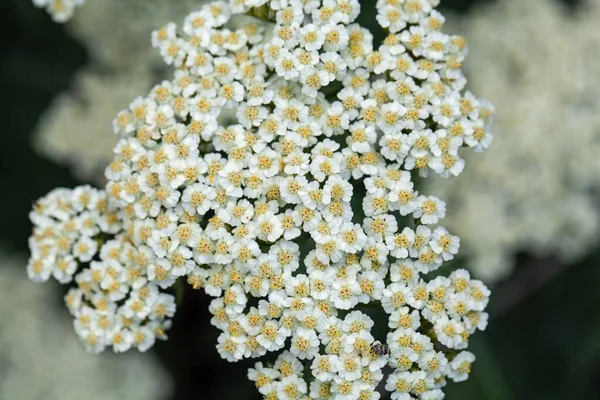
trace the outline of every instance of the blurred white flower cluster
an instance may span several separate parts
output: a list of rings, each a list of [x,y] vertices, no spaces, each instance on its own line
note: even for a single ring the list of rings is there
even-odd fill
[[[86,398],[91,400],[122,399],[162,399],[170,394],[170,384],[166,374],[149,354],[144,355],[132,353],[118,357],[108,354],[96,356],[87,353],[73,336],[64,314],[55,310],[59,303],[51,300],[61,298],[55,285],[46,285],[42,288],[27,280],[22,271],[27,260],[0,251],[0,292],[6,301],[0,302],[0,361],[0,398],[24,400],[58,400]]]
[[[567,262],[572,262],[596,245],[600,227],[600,209],[597,198],[600,181],[600,102],[597,94],[600,83],[600,66],[597,55],[600,44],[598,25],[600,6],[597,2],[586,2],[572,15],[557,1],[539,0],[507,0],[491,4],[463,17],[457,26],[472,39],[470,50],[473,61],[468,67],[469,82],[474,89],[492,99],[499,109],[494,121],[494,128],[500,134],[491,151],[482,157],[476,155],[467,158],[471,166],[466,173],[450,185],[440,179],[426,182],[426,189],[449,200],[452,211],[447,223],[462,239],[470,259],[470,267],[477,276],[490,281],[498,280],[512,271],[515,253],[521,251],[540,256],[555,255]],[[531,16],[535,16],[535,24],[531,23]]]
[[[32,0],[34,5],[39,8],[44,8],[50,15],[55,22],[62,23],[66,22],[71,19],[74,13],[76,8],[85,4],[85,0]]]
[[[156,338],[162,338],[176,309],[173,296],[166,293],[182,278],[216,298],[211,302],[212,324],[222,331],[216,348],[229,362],[286,349],[272,369],[259,363],[248,373],[266,399],[312,398],[377,399],[385,365],[395,368],[384,385],[394,399],[442,399],[447,377],[458,382],[467,378],[474,356],[466,350],[470,335],[487,325],[488,289],[463,270],[427,281],[425,277],[457,254],[460,240],[438,224],[447,212],[443,200],[416,192],[413,180],[433,172],[445,178],[461,174],[465,164],[459,154],[461,147],[481,151],[492,142],[487,126],[492,106],[463,91],[466,81],[460,70],[466,53],[466,40],[440,32],[445,18],[435,10],[436,0],[377,1],[377,22],[390,33],[377,47],[370,32],[354,22],[361,10],[357,0],[233,0],[215,2],[188,16],[179,32],[173,22],[153,33],[152,40],[167,64],[176,67],[173,79],[155,86],[147,97],[138,97],[114,121],[114,129],[121,137],[112,163],[106,168],[106,193],[83,187],[72,190],[58,189],[39,201],[31,217],[35,225],[28,271],[34,281],[53,277],[64,283],[74,280],[77,285],[66,298],[77,332],[90,350],[148,348]],[[370,331],[374,324],[365,307],[382,308],[389,316],[386,344],[376,341]],[[303,367],[312,369],[304,379]]]
[[[168,21],[181,19],[207,1],[200,0],[103,0],[101,1],[90,1],[76,13],[74,17],[66,26],[67,31],[74,37],[84,44],[92,62],[117,71],[139,69],[154,72],[164,68],[164,64],[153,48],[148,38],[152,30]]]
[[[151,87],[152,77],[151,73],[141,68],[133,70],[121,70],[116,73],[100,74],[89,68],[84,68],[76,74],[71,91],[60,94],[45,112],[38,125],[36,137],[34,143],[36,150],[57,162],[70,166],[74,175],[81,180],[92,180],[99,183],[103,180],[103,169],[113,156],[113,149],[117,141],[113,136],[105,134],[111,127],[110,122],[114,115],[135,96]]]
[[[152,47],[148,37],[151,31],[165,21],[182,18],[205,0],[103,0],[89,2],[76,13],[66,26],[71,35],[84,45],[90,58],[89,63],[77,73],[71,87],[56,98],[45,112],[37,127],[34,144],[38,152],[58,163],[68,165],[78,179],[100,183],[104,182],[102,171],[113,156],[112,150],[116,142],[115,136],[105,134],[114,115],[129,103],[130,99],[148,90],[158,76],[164,75],[164,64]]]

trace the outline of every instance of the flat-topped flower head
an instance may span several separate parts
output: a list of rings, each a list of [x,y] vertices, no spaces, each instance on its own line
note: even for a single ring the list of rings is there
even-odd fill
[[[361,8],[357,0],[234,0],[215,2],[188,16],[180,30],[172,23],[153,33],[153,44],[175,72],[173,79],[155,86],[146,97],[136,99],[115,118],[114,129],[121,136],[112,165],[108,167],[105,200],[119,226],[111,231],[66,238],[64,268],[80,284],[69,300],[78,332],[89,348],[98,351],[111,344],[117,352],[131,347],[146,348],[163,335],[175,310],[169,287],[183,280],[217,298],[211,304],[212,324],[221,331],[216,349],[225,360],[236,361],[287,348],[270,370],[259,364],[248,374],[266,398],[292,399],[334,396],[341,399],[377,398],[375,389],[384,378],[383,367],[388,364],[397,370],[386,381],[393,398],[435,398],[447,375],[463,376],[461,364],[450,371],[456,349],[466,348],[470,334],[485,326],[488,289],[462,272],[428,282],[425,276],[456,255],[460,241],[437,223],[447,214],[444,201],[418,193],[414,180],[433,172],[447,178],[461,173],[463,164],[458,154],[465,144],[462,131],[450,135],[446,129],[459,121],[467,125],[481,122],[481,102],[463,91],[466,82],[458,67],[467,50],[450,44],[458,40],[439,31],[443,18],[433,8],[437,1],[377,1],[378,22],[390,32],[383,44],[374,43],[373,34],[355,22]],[[371,351],[376,340],[371,333],[374,322],[359,306],[379,302],[389,317],[388,356]],[[31,270],[47,280],[54,259],[41,256],[36,243]],[[40,232],[46,219],[32,219]]]

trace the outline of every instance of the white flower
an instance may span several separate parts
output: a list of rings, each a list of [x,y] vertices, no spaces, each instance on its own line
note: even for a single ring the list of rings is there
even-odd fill
[[[396,400],[409,400],[412,398],[409,393],[411,391],[414,380],[413,375],[409,372],[395,372],[388,376],[385,387],[386,390],[392,393],[391,395],[391,399]]]
[[[349,34],[347,30],[344,25],[338,24],[327,24],[320,27],[321,31],[324,35],[324,40],[323,49],[328,52],[336,52],[346,47],[348,43],[349,39]]]
[[[330,299],[333,303],[335,307],[344,310],[348,310],[355,306],[358,302],[358,295],[360,295],[361,291],[360,287],[354,278],[344,280],[334,280],[332,284],[332,289],[330,293]]]
[[[346,315],[343,322],[341,326],[342,331],[348,333],[359,333],[363,330],[370,331],[374,324],[374,321],[366,314],[359,311],[353,311]]]
[[[73,255],[77,258],[82,262],[86,262],[90,261],[97,252],[98,246],[95,241],[88,237],[82,237],[78,242],[74,243],[73,248]]]
[[[48,257],[44,259],[37,259],[31,258],[27,265],[27,273],[29,278],[35,282],[43,282],[47,281],[50,277],[52,273],[52,269],[54,260]]]
[[[472,129],[472,135],[466,135],[464,139],[466,144],[472,148],[476,152],[481,152],[489,148],[491,144],[493,139],[493,135],[486,131],[485,128],[481,122],[478,121],[473,124]]]
[[[443,178],[449,178],[452,176],[457,176],[461,174],[463,170],[465,165],[465,161],[458,156],[447,153],[439,157],[435,157],[431,160],[430,167]]]
[[[406,108],[400,104],[394,102],[387,104],[383,105],[378,123],[378,127],[386,134],[402,132],[401,131],[404,127],[405,123],[403,117],[406,112]]]
[[[323,382],[332,381],[334,377],[338,371],[339,362],[337,356],[333,355],[318,355],[313,361],[311,365],[312,373],[316,379]]]
[[[303,379],[296,375],[291,375],[282,379],[279,383],[277,387],[277,399],[288,400],[293,400],[298,398],[301,394],[305,394],[307,391],[307,384]]]
[[[367,218],[364,221],[365,231],[368,237],[371,237],[380,242],[383,242],[384,238],[394,234],[398,228],[396,219],[393,215],[387,214],[379,215]],[[372,214],[374,213],[370,212],[370,208],[368,204],[364,206],[366,215]]]
[[[330,270],[322,271],[318,270],[314,270],[309,273],[310,287],[310,294],[314,299],[319,300],[324,300],[328,298],[330,294],[329,290],[332,282],[334,273]]]
[[[354,381],[361,377],[362,371],[362,362],[361,358],[352,353],[347,353],[339,356],[338,367],[338,376],[342,379],[348,381]]]
[[[256,338],[259,343],[269,351],[273,351],[282,348],[287,337],[277,322],[273,320],[269,320],[263,326],[260,334]]]
[[[471,280],[469,283],[469,293],[471,301],[470,307],[478,311],[482,311],[487,306],[491,292],[481,281]]]
[[[288,50],[284,48],[281,51],[277,59],[275,59],[274,64],[277,74],[287,80],[292,80],[298,78],[299,72],[296,66],[295,59],[292,53]]]
[[[447,261],[453,259],[455,254],[457,254],[460,246],[460,237],[450,235],[446,229],[442,227],[437,227],[433,232],[429,244],[434,252],[441,254],[444,260]]]
[[[345,62],[341,56],[336,53],[332,52],[323,53],[320,57],[321,63],[322,63],[321,68],[327,72],[330,81],[339,80],[344,76],[346,72],[347,66]]]
[[[331,81],[327,72],[328,71],[317,69],[311,66],[312,67],[307,67],[301,70],[300,77],[300,82],[303,84],[302,89],[302,93],[311,98],[316,98],[319,90],[323,87],[328,85]]]
[[[351,135],[346,140],[351,150],[360,153],[367,153],[373,151],[373,144],[376,142],[377,134],[374,126],[367,126],[364,122],[360,122],[351,125],[349,128]],[[353,102],[360,103],[360,97],[356,101],[352,98],[341,98],[342,102],[346,103],[349,99]],[[352,115],[358,112],[354,107],[349,110],[351,116]],[[341,91],[339,97],[344,96]]]
[[[275,214],[271,212],[267,212],[267,213],[260,215],[257,220],[257,229],[258,233],[257,237],[262,240],[265,240],[269,242],[274,242],[283,235],[284,231],[280,220]]]
[[[417,330],[420,325],[420,313],[416,310],[410,311],[408,307],[402,307],[393,311],[390,316],[388,326],[393,329],[398,328]]]
[[[339,239],[341,243],[340,248],[345,252],[353,254],[363,249],[367,241],[367,237],[363,231],[361,226],[357,224],[353,224],[350,222],[345,222],[340,226]]]
[[[427,197],[422,195],[416,199],[416,204],[417,208],[414,210],[413,214],[415,218],[420,218],[423,224],[435,224],[441,219],[445,217],[446,211],[446,206],[444,202],[435,197],[431,196]]]
[[[383,28],[388,28],[390,32],[394,33],[398,32],[406,27],[406,20],[403,16],[402,10],[398,7],[391,5],[387,5],[382,9],[378,9],[377,20]]]
[[[405,371],[409,371],[414,363],[418,362],[419,356],[411,347],[402,347],[394,346],[390,356],[390,365],[395,368],[400,372]],[[395,332],[406,332],[406,330],[401,330]],[[392,343],[396,344],[397,342],[395,341]]]
[[[464,340],[461,335],[464,330],[464,326],[457,321],[450,319],[446,316],[442,316],[434,323],[434,329],[438,339],[442,344],[450,348],[458,348],[462,344]]]
[[[475,355],[467,351],[463,351],[456,356],[449,364],[450,367],[448,375],[453,381],[458,382],[465,381],[468,377],[471,371],[471,365],[475,360]]]
[[[307,359],[313,359],[318,353],[320,343],[314,330],[303,328],[298,328],[292,337],[290,351],[297,357],[302,360]]]
[[[421,280],[413,286],[411,291],[406,298],[406,303],[412,307],[421,310],[429,299],[429,295],[426,284]]]
[[[218,338],[218,343],[217,348],[221,357],[222,357],[231,362],[234,362],[242,359],[244,353],[245,347],[245,338],[240,336],[231,336],[223,332]]]
[[[382,298],[382,294],[385,286],[384,281],[380,274],[374,271],[367,271],[360,274],[357,279],[362,292],[362,293],[359,297],[359,301],[364,303],[368,303],[372,300],[370,299],[379,300]]]
[[[405,227],[400,233],[396,233],[388,235],[385,238],[386,243],[391,255],[399,259],[403,259],[409,257],[409,252],[408,250],[413,243],[415,239],[415,234],[413,230],[409,227]],[[393,282],[394,280],[393,276],[392,278]]]
[[[237,284],[230,287],[224,291],[224,301],[225,307],[227,314],[232,315],[237,315],[243,311],[247,302],[247,298],[241,285]]]
[[[378,145],[382,146],[381,153],[384,157],[391,161],[402,162],[408,154],[410,149],[410,145],[408,141],[408,137],[400,132],[400,129],[397,130],[393,129],[381,137]],[[391,115],[390,118],[394,118]]]
[[[309,24],[302,27],[298,32],[300,45],[309,51],[319,50],[323,45],[325,41],[325,33],[321,31],[317,25]]]
[[[382,306],[387,314],[392,314],[396,310],[405,305],[411,289],[403,283],[396,282],[391,284],[383,290],[382,297]]]

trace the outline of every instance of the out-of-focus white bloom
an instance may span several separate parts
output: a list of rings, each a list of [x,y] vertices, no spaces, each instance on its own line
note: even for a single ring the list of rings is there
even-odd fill
[[[165,22],[172,19],[180,19],[206,1],[202,0],[130,0],[126,1],[116,0],[104,0],[102,1],[86,1],[85,5],[78,9],[71,21],[66,25],[67,30],[78,40],[84,44],[93,62],[114,68],[118,72],[123,69],[142,68],[152,71],[151,67],[158,67],[160,60],[152,49],[148,36],[151,31]]]
[[[45,112],[38,126],[34,145],[39,152],[56,162],[68,165],[78,179],[103,183],[102,172],[104,166],[112,160],[115,139],[105,134],[108,127],[107,122],[134,97],[150,88],[162,62],[152,48],[148,35],[152,29],[170,19],[180,19],[202,2],[189,0],[130,0],[125,2],[118,0],[88,1],[66,26],[71,35],[85,46],[91,58],[91,65],[79,71],[75,77],[70,90],[59,95]],[[82,3],[82,0],[63,0],[65,6],[72,3]],[[51,3],[58,3],[58,0],[47,0]]]
[[[85,0],[33,0],[33,3],[36,7],[43,8],[47,11],[55,22],[62,23],[66,22],[71,19],[73,15],[76,8],[85,4]]]
[[[286,348],[269,371],[260,363],[249,374],[262,394],[271,398],[297,399],[318,391],[338,399],[372,398],[388,362],[395,367],[392,398],[406,398],[408,393],[425,398],[443,384],[453,351],[467,347],[469,336],[485,326],[489,290],[463,272],[426,282],[426,275],[457,254],[459,240],[437,225],[447,212],[443,200],[415,192],[414,179],[434,172],[448,178],[463,171],[443,157],[456,161],[467,131],[451,131],[445,124],[483,125],[483,103],[464,90],[466,82],[459,69],[466,52],[460,37],[444,37],[429,19],[437,1],[424,0],[394,3],[401,22],[383,45],[375,49],[372,33],[354,23],[361,9],[358,0],[328,0],[304,4],[282,0],[236,0],[214,2],[189,15],[181,29],[170,23],[152,34],[153,45],[175,72],[173,78],[154,86],[146,97],[138,97],[113,120],[114,133],[120,136],[113,162],[107,167],[105,191],[60,189],[39,200],[31,217],[34,226],[29,271],[40,282],[52,276],[60,281],[74,277],[77,287],[66,296],[76,330],[89,351],[99,352],[108,347],[119,352],[135,347],[143,351],[165,336],[175,309],[172,287],[183,280],[217,298],[210,304],[211,323],[221,330],[216,349],[223,358],[233,362]],[[389,318],[388,349],[371,334],[374,322],[356,306],[380,301]],[[462,106],[444,115],[443,124],[429,118],[435,107],[456,102]],[[86,230],[70,230],[89,211],[92,223]],[[435,347],[445,349],[439,359],[428,357]],[[55,259],[68,256],[61,270],[56,272]],[[395,19],[380,1],[376,11]],[[311,365],[311,373],[304,376],[303,369]],[[98,200],[84,201],[82,194]],[[331,385],[313,385],[321,380]],[[415,229],[405,226],[411,219]]]
[[[113,151],[116,141],[114,137],[106,135],[106,131],[111,126],[105,121],[110,121],[119,110],[141,91],[146,90],[151,86],[151,75],[143,69],[121,72],[115,75],[111,74],[104,76],[90,70],[85,69],[77,73],[72,91],[60,94],[45,112],[38,126],[34,145],[39,152],[59,163],[69,165],[76,176],[83,180],[103,181],[102,172],[113,157]]]
[[[515,253],[522,251],[541,256],[553,255],[567,262],[575,261],[595,245],[600,228],[600,209],[597,203],[597,190],[600,185],[600,102],[598,96],[600,66],[592,50],[600,46],[597,24],[600,13],[600,5],[593,1],[585,1],[571,14],[565,13],[559,2],[539,0],[507,0],[478,8],[464,16],[457,16],[457,25],[470,39],[469,53],[472,57],[466,67],[472,89],[492,99],[499,111],[494,117],[494,129],[499,134],[487,155],[464,154],[468,166],[462,176],[451,183],[436,178],[425,182],[424,190],[449,200],[448,226],[459,235],[469,257],[469,268],[479,277],[491,282],[503,278],[513,270]],[[463,130],[465,144],[477,151],[487,148],[491,140],[484,124],[461,123],[448,127],[448,132]],[[531,15],[535,15],[535,25],[530,24]]]
[[[61,295],[54,285],[38,286],[26,280],[22,270],[27,260],[1,252],[0,291],[8,301],[0,303],[0,316],[3,322],[0,326],[0,356],[2,360],[2,373],[0,377],[0,399],[32,400],[41,398],[52,400],[82,398],[96,399],[119,398],[145,398],[158,400],[170,395],[171,387],[167,374],[160,367],[150,354],[131,353],[120,355],[118,359],[108,354],[94,355],[86,353],[76,338],[65,314],[54,309],[54,299]]]

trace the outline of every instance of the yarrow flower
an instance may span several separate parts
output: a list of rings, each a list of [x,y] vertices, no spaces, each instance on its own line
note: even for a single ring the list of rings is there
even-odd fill
[[[106,168],[106,191],[83,188],[56,191],[39,201],[31,217],[35,227],[31,242],[30,277],[42,281],[52,276],[63,282],[76,282],[65,300],[75,319],[75,329],[90,351],[100,351],[109,346],[120,352],[134,346],[143,351],[164,336],[176,308],[170,289],[183,279],[216,298],[210,303],[211,323],[221,331],[217,345],[219,355],[231,362],[284,349],[272,366],[258,362],[248,375],[266,399],[332,398],[337,399],[378,399],[377,385],[384,379],[393,399],[441,399],[446,379],[465,380],[474,358],[464,351],[472,334],[486,327],[489,290],[463,270],[427,281],[426,276],[458,253],[459,239],[437,224],[447,213],[443,200],[418,193],[413,179],[433,172],[445,177],[461,174],[459,149],[467,146],[472,124],[488,125],[489,105],[462,91],[467,82],[459,69],[466,53],[464,39],[441,33],[443,18],[434,10],[437,0],[377,1],[378,21],[390,31],[383,44],[376,45],[370,32],[354,22],[361,10],[357,0],[236,0],[214,2],[187,16],[181,33],[173,23],[153,32],[152,39],[166,63],[175,67],[174,79],[155,86],[147,97],[134,100],[114,121],[115,132],[121,136],[113,162]],[[387,338],[376,338],[370,333],[375,323],[361,305],[379,305],[389,316]],[[387,364],[395,370],[386,378],[383,369]],[[56,260],[67,260],[63,269]]]
[[[62,23],[66,22],[71,19],[73,15],[76,8],[83,5],[86,0],[32,0],[34,5],[39,8],[44,8],[50,15],[55,22]]]

